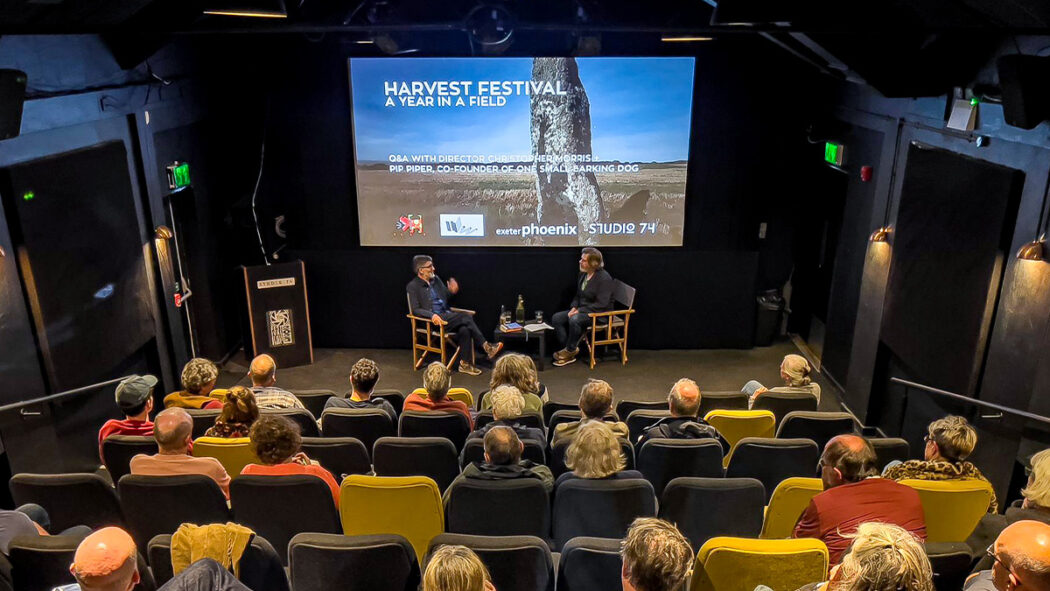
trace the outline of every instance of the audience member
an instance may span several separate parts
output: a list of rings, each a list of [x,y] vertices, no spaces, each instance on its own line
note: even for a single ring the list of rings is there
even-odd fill
[[[548,467],[520,458],[525,447],[512,428],[501,426],[489,430],[484,437],[484,462],[473,462],[466,466],[452,484],[466,479],[485,480],[502,480],[524,478],[534,478],[540,480],[548,494],[553,490],[554,477]],[[447,503],[452,486],[445,490],[444,498]]]
[[[793,535],[797,538],[810,537],[822,540],[828,547],[832,565],[839,563],[849,544],[848,535],[853,534],[862,522],[876,521],[898,525],[924,541],[926,534],[924,514],[917,491],[888,479],[879,478],[876,466],[877,458],[869,441],[857,435],[840,435],[831,439],[826,446],[820,461],[821,477],[825,490],[813,498],[795,526]]]
[[[424,573],[422,591],[496,591],[491,581],[491,577],[487,569],[478,556],[467,547],[458,545],[443,545],[432,553]]]
[[[255,396],[258,407],[262,409],[305,408],[301,401],[291,393],[276,386],[276,362],[270,355],[262,354],[252,360],[248,374],[252,382],[251,389]]]
[[[849,536],[852,540],[849,550],[844,556],[840,565],[835,569],[827,587],[831,591],[934,591],[932,568],[922,543],[913,535],[897,525],[867,521],[858,526],[855,534]]]
[[[751,396],[751,402],[764,392],[809,393],[814,395],[819,403],[821,390],[819,384],[813,382],[810,376],[812,368],[808,360],[804,357],[794,354],[789,354],[784,357],[780,367],[780,376],[786,385],[767,388],[755,380],[748,381],[741,390]]]
[[[987,548],[1009,524],[1025,520],[1031,520],[1050,524],[1050,450],[1043,450],[1031,456],[1027,486],[1021,490],[1022,498],[1006,508],[1003,515],[989,514],[983,517],[967,542],[975,555]]]
[[[307,474],[320,478],[330,487],[337,508],[339,501],[339,485],[334,476],[328,470],[313,462],[300,450],[302,441],[298,426],[287,418],[280,416],[262,416],[252,427],[250,433],[252,450],[262,463],[258,464],[249,464],[242,470],[241,475],[284,475]]]
[[[695,381],[683,377],[673,385],[668,396],[668,405],[671,417],[664,418],[644,430],[638,438],[637,444],[639,448],[646,440],[654,438],[690,439],[713,438],[719,440],[723,448],[723,453],[728,453],[729,445],[715,428],[698,416],[701,403],[701,392]]]
[[[411,393],[405,400],[403,410],[408,411],[452,411],[461,413],[466,417],[471,428],[473,428],[473,420],[468,406],[461,401],[448,399],[447,394],[451,385],[451,373],[442,363],[434,361],[425,368],[423,376],[423,387],[427,393],[425,397],[415,392]]]
[[[964,460],[971,454],[977,443],[977,434],[974,428],[961,416],[950,415],[930,423],[925,441],[924,460],[912,460],[887,466],[883,473],[883,477],[898,481],[906,479],[934,480],[978,479],[987,482],[987,478],[971,463]],[[997,500],[993,490],[988,509],[989,513],[997,513]]]
[[[325,408],[346,408],[365,409],[376,408],[384,411],[389,415],[393,423],[397,423],[397,415],[392,405],[382,398],[371,398],[372,393],[380,377],[379,367],[372,359],[362,358],[355,363],[351,369],[349,379],[351,387],[351,392],[349,398],[333,397],[326,402]]]
[[[621,545],[622,572],[621,570],[622,585],[623,591],[676,591],[683,589],[692,569],[694,557],[693,550],[689,542],[673,524],[657,518],[637,518],[631,524]]]
[[[542,410],[542,405],[549,397],[545,387],[539,382],[536,367],[530,356],[514,353],[510,353],[502,356],[496,360],[490,381],[490,394],[482,399],[482,410],[488,410],[492,405],[490,398],[492,392],[500,386],[507,385],[516,387],[523,397],[526,410],[538,412]]]
[[[175,407],[201,409],[216,409],[221,408],[226,391],[214,389],[219,374],[217,366],[209,360],[204,358],[192,358],[184,367],[181,375],[182,391],[173,392],[165,397],[163,402],[166,408]]]
[[[220,461],[212,457],[194,457],[189,454],[192,444],[192,434],[193,420],[183,408],[169,408],[158,414],[155,421],[154,436],[158,445],[158,453],[154,455],[138,454],[131,459],[130,465],[131,473],[150,476],[164,476],[194,474],[207,476],[216,482],[228,499],[230,478]]]
[[[102,443],[108,437],[115,435],[152,436],[154,427],[153,422],[149,420],[149,414],[153,408],[153,390],[158,382],[156,377],[148,374],[143,376],[133,375],[121,381],[116,387],[115,396],[116,403],[126,417],[122,420],[112,419],[107,421],[100,429],[98,438],[99,450],[99,457],[102,458]]]
[[[140,581],[137,550],[134,541],[128,533],[118,527],[106,527],[87,536],[78,546],[70,570],[78,584],[57,587],[56,591],[131,591]],[[195,562],[160,587],[157,591],[251,591],[215,560],[205,558]]]
[[[565,466],[573,471],[560,475],[556,484],[575,478],[590,479],[616,479],[643,478],[642,474],[636,470],[625,470],[626,460],[621,447],[621,441],[608,424],[600,421],[593,421],[581,426],[566,451]]]
[[[220,415],[216,417],[215,424],[206,431],[204,435],[209,437],[232,438],[248,437],[251,427],[259,417],[260,413],[254,393],[247,388],[240,386],[235,386],[230,389],[222,408]]]
[[[42,506],[32,503],[28,503],[11,510],[0,510],[0,552],[5,556],[9,554],[9,545],[14,538],[20,536],[47,536],[51,527],[50,517],[47,512]],[[79,525],[60,531],[60,535],[85,536],[91,533],[91,527]]]
[[[578,404],[584,417],[579,421],[560,424],[556,427],[552,442],[552,448],[562,442],[571,440],[582,425],[592,421],[602,422],[605,415],[611,411],[613,403],[613,387],[603,380],[589,379],[582,388]],[[626,424],[622,422],[609,423],[609,426],[618,437],[628,437],[628,430]]]
[[[493,421],[469,434],[468,439],[484,437],[489,430],[498,427],[508,427],[514,430],[519,438],[535,441],[542,446],[546,446],[546,438],[543,429],[532,427],[528,427],[515,420],[520,417],[525,407],[525,402],[516,386],[504,385],[496,388],[486,396],[486,401],[491,403]],[[499,358],[504,360],[507,356]]]
[[[1035,591],[1050,591],[1050,525],[1039,521],[1023,520],[1014,523],[1005,528],[993,544],[987,550],[987,554],[991,560],[991,569],[978,572],[971,576],[963,587],[963,591],[1014,591],[1020,589]]]

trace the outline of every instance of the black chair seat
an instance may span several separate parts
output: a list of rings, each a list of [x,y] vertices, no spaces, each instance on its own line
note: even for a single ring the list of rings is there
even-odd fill
[[[549,428],[551,420],[555,412],[562,410],[579,411],[579,406],[575,403],[565,403],[549,401],[543,404],[542,411],[544,422]]]
[[[543,539],[532,536],[503,536],[499,537],[477,536],[446,533],[434,537],[429,545],[428,556],[441,545],[463,545],[474,551],[489,570],[494,587],[500,591],[554,591],[555,579],[553,560],[549,547]]]
[[[459,412],[429,411],[404,411],[399,418],[398,433],[399,437],[444,437],[453,443],[457,453],[462,450],[465,440],[471,431],[470,424],[466,416]]]
[[[774,413],[777,425],[781,424],[786,416],[791,412],[798,411],[813,412],[817,411],[818,402],[816,395],[806,392],[782,392],[766,391],[756,397],[752,406],[752,410],[768,410]]]
[[[426,476],[431,478],[437,483],[439,490],[444,491],[460,473],[459,460],[456,450],[449,440],[439,437],[383,437],[376,442],[373,452],[373,462],[376,476]]]
[[[758,538],[763,522],[763,509],[766,503],[766,494],[761,482],[752,478],[695,478],[681,477],[668,482],[660,501],[659,517],[675,524],[695,549],[700,548],[708,539],[719,536]]]
[[[118,482],[120,478],[130,473],[130,461],[136,455],[140,454],[153,455],[158,451],[156,441],[153,437],[122,435],[113,435],[103,440],[102,451],[103,461],[114,483]]]
[[[701,398],[701,403],[698,416],[703,417],[712,410],[748,410],[750,397],[745,393],[737,391],[715,391],[713,392],[703,392]]]
[[[545,430],[545,424],[541,413],[534,411],[525,411],[522,415],[510,420],[523,426]],[[494,421],[492,410],[487,410],[482,412],[475,418],[475,429],[479,429]]]
[[[371,470],[370,458],[369,453],[362,442],[353,437],[303,437],[301,450],[312,459],[317,461],[334,475],[338,481],[344,476],[350,474],[368,474]]]
[[[673,439],[655,438],[647,440],[637,452],[637,468],[653,485],[655,491],[662,493],[668,482],[679,477],[693,477],[720,478],[723,474],[723,452],[721,444],[716,439]]]
[[[299,426],[301,436],[306,437],[319,437],[320,433],[315,416],[309,410],[294,408],[284,408],[280,409],[260,409],[261,415],[278,416],[283,416]]]
[[[603,480],[574,479],[563,482],[555,488],[552,519],[554,544],[556,549],[564,545],[569,539],[579,536],[601,537],[622,539],[631,523],[636,517],[656,516],[656,498],[651,484],[643,479]]]
[[[462,469],[473,462],[484,462],[484,450],[483,439],[475,437],[466,441],[463,449],[460,455],[460,463]],[[546,464],[546,459],[545,446],[538,442],[527,439],[522,441],[524,445],[524,449],[522,455],[522,459],[529,460],[539,464]]]
[[[205,432],[215,424],[215,420],[220,416],[222,410],[216,409],[185,409],[191,417],[193,421],[192,435],[194,439],[204,436]]]
[[[568,471],[565,461],[567,450],[571,442],[569,441],[561,441],[557,446],[552,447],[549,459],[549,465],[555,478]],[[634,446],[628,441],[621,438],[619,440],[621,444],[621,449],[626,461],[625,470],[634,469],[636,464]]]
[[[843,412],[816,412],[794,411],[787,414],[777,429],[776,437],[785,439],[796,438],[807,438],[815,441],[819,449],[823,450],[829,440],[837,435],[854,433],[854,422],[851,414]]]
[[[417,591],[420,583],[420,571],[412,545],[402,536],[390,534],[380,535],[348,536],[337,534],[301,533],[292,538],[289,545],[289,565],[292,587],[296,591],[329,591],[336,585],[343,591]]]
[[[615,406],[615,414],[619,417],[629,417],[631,413],[637,410],[644,410],[665,411],[669,410],[667,399],[653,402],[647,402],[631,400],[619,400]],[[634,433],[633,429],[631,432]]]
[[[240,565],[240,582],[253,591],[290,591],[288,579],[279,557],[273,545],[261,536],[255,534],[250,544],[242,555]],[[150,565],[156,583],[159,587],[174,577],[171,559],[171,535],[158,535],[148,543],[148,553]]]
[[[452,486],[446,505],[446,528],[449,533],[495,536],[527,535],[547,539],[550,532],[550,503],[549,496],[538,479],[528,478],[509,480],[493,480],[463,479]]]
[[[933,580],[936,591],[958,591],[969,574],[973,560],[969,546],[961,542],[941,542],[939,543],[925,543],[924,547],[934,575]]]
[[[784,439],[747,437],[740,440],[734,450],[726,471],[726,478],[755,478],[762,482],[766,492],[766,503],[780,482],[791,477],[813,477],[817,475],[817,466],[821,453],[815,442],[809,439]]]
[[[57,535],[55,536],[16,536],[9,544],[9,557],[12,568],[12,580],[14,589],[18,591],[50,591],[56,587],[76,582],[69,569],[77,548],[85,536],[75,535]],[[140,583],[133,587],[133,591],[153,591],[157,586],[148,568],[144,557],[140,555],[138,559],[138,568],[140,575]]]
[[[115,491],[100,475],[85,473],[63,474],[34,474],[24,473],[13,476],[10,481],[10,488],[16,506],[28,503],[37,503],[47,511],[50,519],[52,532],[60,532],[76,525],[85,525],[95,529],[107,526],[126,527]]]
[[[637,441],[638,437],[642,435],[645,429],[655,424],[665,418],[671,417],[670,411],[666,410],[638,409],[627,416],[626,423],[630,434],[633,440]]]
[[[278,476],[242,475],[233,480],[230,487],[231,502],[236,522],[252,529],[272,543],[282,564],[286,564],[288,543],[296,534],[305,532],[334,533],[342,532],[340,517],[329,486],[320,478],[310,475],[282,475]]]
[[[620,555],[621,539],[613,539],[590,537],[577,537],[568,541],[562,548],[558,568],[558,591],[607,591],[621,588],[621,579],[622,561]]]
[[[396,436],[396,426],[387,413],[377,408],[358,409],[344,408],[327,408],[322,414],[321,418],[323,434],[327,437],[352,437],[358,439],[370,454],[376,440],[382,437]]]
[[[399,390],[393,389],[378,389],[373,391],[372,397],[382,398],[388,401],[394,409],[398,416],[401,414],[403,410],[405,396],[404,393]]]
[[[118,483],[120,503],[127,520],[129,531],[136,540],[141,552],[145,554],[150,540],[157,535],[174,533],[182,523],[207,524],[228,522],[230,517],[225,495],[215,481],[205,475],[182,475],[160,476],[126,475]]]
[[[880,471],[884,469],[889,462],[896,460],[903,462],[911,459],[910,446],[908,441],[902,438],[868,438],[874,449],[878,460],[878,466]]]
[[[582,411],[578,410],[559,410],[554,413],[550,419],[547,434],[549,443],[553,440],[557,426],[561,424],[577,422],[581,420],[583,416]],[[603,421],[608,422],[618,422],[617,416],[611,413],[603,416]]]
[[[307,410],[316,417],[322,414],[328,399],[335,396],[335,392],[331,390],[321,389],[312,389],[308,390],[291,390],[291,393],[297,397]]]

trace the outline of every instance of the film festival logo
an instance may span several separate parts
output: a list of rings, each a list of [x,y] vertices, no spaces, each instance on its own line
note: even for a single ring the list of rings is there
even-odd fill
[[[270,347],[277,347],[294,345],[294,335],[291,309],[283,309],[281,310],[273,310],[267,311],[267,322],[269,335]]]
[[[423,225],[423,219],[421,215],[411,214],[407,214],[399,217],[394,227],[403,234],[407,234],[411,236],[417,233],[422,236],[425,236]]]

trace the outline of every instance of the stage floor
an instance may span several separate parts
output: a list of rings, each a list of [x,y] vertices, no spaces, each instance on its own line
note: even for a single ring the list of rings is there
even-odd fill
[[[738,390],[747,380],[756,379],[769,387],[780,385],[779,364],[785,354],[800,352],[791,341],[781,341],[770,347],[759,347],[748,350],[645,350],[629,351],[629,363],[624,367],[611,352],[590,371],[583,350],[575,363],[558,369],[548,362],[539,375],[556,402],[576,402],[581,387],[588,377],[604,379],[613,386],[615,399],[664,400],[672,384],[681,377],[689,377],[697,381],[703,391]],[[315,349],[314,365],[278,369],[277,385],[286,389],[328,389],[344,393],[349,387],[348,376],[351,365],[360,357],[369,357],[380,365],[381,377],[377,388],[393,388],[407,393],[422,384],[421,372],[413,371],[411,352],[407,349]],[[218,386],[247,385],[247,364],[242,355],[235,355],[221,370]],[[491,370],[483,366],[484,374],[477,376],[453,373],[453,385],[467,388],[476,394],[488,388]],[[831,411],[841,410],[839,393],[831,383],[818,374],[816,378],[822,389],[820,410]]]

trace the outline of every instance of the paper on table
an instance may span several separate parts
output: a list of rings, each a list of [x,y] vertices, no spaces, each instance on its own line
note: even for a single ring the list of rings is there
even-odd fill
[[[546,323],[535,323],[531,324],[524,325],[524,330],[528,332],[540,332],[546,330],[553,330],[553,327]]]

